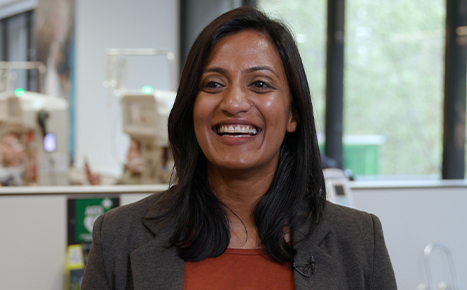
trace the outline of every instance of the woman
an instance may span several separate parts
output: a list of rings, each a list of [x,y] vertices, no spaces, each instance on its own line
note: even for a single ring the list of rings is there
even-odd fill
[[[252,8],[243,7],[227,12],[208,25],[197,38],[188,56],[182,75],[176,101],[169,118],[169,138],[174,155],[177,183],[166,192],[153,195],[141,201],[106,213],[96,221],[93,232],[93,243],[81,289],[396,289],[395,279],[385,245],[379,220],[373,215],[327,203],[313,116],[312,104],[305,74],[297,48],[290,33],[284,26]]]

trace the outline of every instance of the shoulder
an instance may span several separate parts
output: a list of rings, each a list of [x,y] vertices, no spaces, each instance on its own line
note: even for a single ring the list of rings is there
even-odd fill
[[[153,206],[164,192],[158,192],[150,195],[138,201],[112,209],[104,214],[106,223],[119,223],[122,221],[127,221],[138,220],[145,216],[151,206]]]
[[[375,236],[382,235],[382,229],[380,221],[376,215],[363,211],[338,205],[328,202],[325,209],[322,222],[323,228],[332,240],[335,240],[340,243],[351,243],[356,250],[367,251],[373,247]]]
[[[327,201],[323,216],[323,221],[326,225],[332,229],[337,228],[341,231],[347,232],[348,231],[354,232],[357,231],[373,231],[375,223],[380,224],[379,219],[373,214],[363,211],[352,208],[347,207],[338,205]]]
[[[320,223],[303,239],[296,244],[297,254],[296,260],[302,262],[314,256],[316,263],[316,272],[314,278],[317,286],[322,285],[323,289],[331,282],[337,286],[326,288],[327,289],[377,289],[397,289],[390,259],[385,244],[380,221],[375,215],[362,211],[337,205],[327,201]],[[296,234],[296,238],[302,235]]]
[[[116,208],[109,211],[99,217],[94,224],[93,231],[93,242],[86,267],[85,274],[83,280],[84,289],[114,289],[115,285],[128,285],[131,274],[130,266],[130,256],[133,251],[152,240],[155,236],[144,224],[144,218],[149,210],[155,206],[162,193],[155,193],[137,202]]]
[[[378,238],[382,236],[381,224],[376,216],[366,212],[342,206],[327,202],[320,222],[316,228],[312,230],[310,237],[312,242],[322,250],[338,260],[347,261],[351,260],[361,265],[371,265],[375,248],[375,243]]]
[[[321,243],[321,248],[335,256],[347,261],[346,264],[353,264],[355,263],[369,271],[372,267],[374,259],[375,252],[380,251],[386,251],[381,224],[377,216],[370,213],[338,205],[328,202],[325,209],[322,222],[317,230],[320,234],[322,238]],[[346,265],[351,268],[357,265]]]
[[[337,205],[336,204],[328,203],[325,210],[322,223],[326,236],[322,242],[321,247],[333,256],[341,260],[347,270],[347,279],[353,283],[363,283],[372,289],[397,289],[393,270],[389,255],[386,247],[381,223],[379,219],[376,215],[362,211]],[[363,282],[358,280],[359,273],[364,273],[365,278]]]
[[[159,193],[155,193],[139,201],[113,209],[100,216],[96,221],[94,225],[93,236],[93,241],[96,236],[98,236],[100,241],[104,244],[116,246],[119,243],[125,243],[126,246],[133,248],[153,237],[153,235],[144,225],[142,221],[150,209],[155,205],[157,201],[164,192]],[[126,239],[127,237],[131,237],[131,239]],[[128,242],[133,245],[126,244]]]

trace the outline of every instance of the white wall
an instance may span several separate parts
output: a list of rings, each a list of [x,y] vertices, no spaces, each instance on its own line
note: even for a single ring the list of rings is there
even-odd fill
[[[63,289],[65,280],[64,273],[65,266],[67,217],[66,196],[36,196],[20,197],[12,196],[6,197],[0,196],[0,289],[8,290],[23,289],[47,289],[54,290]]]
[[[105,77],[105,49],[110,48],[167,48],[175,52],[175,59],[178,60],[179,8],[179,0],[135,0],[131,1],[121,0],[85,0],[76,2],[76,22],[75,26],[76,38],[76,156],[75,165],[82,168],[84,156],[88,159],[92,170],[101,172],[105,174],[120,175],[124,158],[130,139],[122,132],[119,102],[115,99],[109,99],[103,84]],[[170,85],[168,63],[165,57],[155,57],[129,57],[128,62],[128,88],[140,88],[144,85],[151,85],[157,89],[169,89]]]
[[[121,205],[127,204],[143,198],[154,192],[166,189],[165,185],[153,186],[126,186],[121,185],[112,187],[100,186],[52,187],[13,187],[13,196],[11,188],[0,188],[0,289],[5,290],[30,289],[64,290],[65,282],[65,274],[67,238],[67,198],[98,198],[113,192],[113,196],[119,196]]]
[[[391,182],[385,185],[377,182],[357,182],[352,185],[355,207],[376,214],[382,222],[386,243],[393,265],[399,289],[416,290],[418,285],[428,283],[423,257],[424,248],[431,242],[440,242],[449,247],[452,253],[460,282],[460,289],[467,289],[467,227],[467,181],[425,181],[417,183],[413,182]],[[451,280],[446,257],[434,251],[431,257],[433,276],[437,282]]]
[[[467,289],[467,221],[467,181],[463,181],[460,186],[450,186],[448,182],[439,182],[438,186],[425,183],[425,186],[407,186],[367,184],[357,182],[351,185],[355,207],[374,213],[381,219],[387,246],[393,263],[399,290],[416,290],[420,283],[427,283],[423,261],[423,250],[428,243],[436,241],[444,243],[451,248],[458,271],[461,289]],[[87,196],[114,193],[121,196],[121,204],[126,204],[142,198],[150,193],[163,189],[163,185],[158,186],[113,186],[39,187],[34,190],[29,187],[17,187],[14,196],[10,188],[0,188],[0,289],[10,290],[23,289],[47,289],[54,290],[63,289],[66,245],[67,240],[66,233],[66,201],[69,196],[88,194]],[[438,259],[439,265],[434,270],[438,279],[450,280],[445,269],[445,261]],[[129,194],[129,192],[138,192],[138,194]]]

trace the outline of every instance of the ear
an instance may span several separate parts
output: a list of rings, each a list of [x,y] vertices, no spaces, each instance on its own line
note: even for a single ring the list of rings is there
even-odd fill
[[[286,131],[289,133],[291,133],[295,131],[297,127],[298,121],[298,115],[294,109],[292,109],[289,114],[288,123],[287,122],[287,127]]]

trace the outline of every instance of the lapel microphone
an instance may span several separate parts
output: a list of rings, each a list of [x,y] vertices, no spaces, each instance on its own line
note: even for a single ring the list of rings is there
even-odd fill
[[[309,277],[314,274],[315,268],[315,263],[314,256],[311,256],[311,257],[308,262],[292,262],[294,263],[290,266],[292,270],[295,270],[303,276],[305,277]]]

